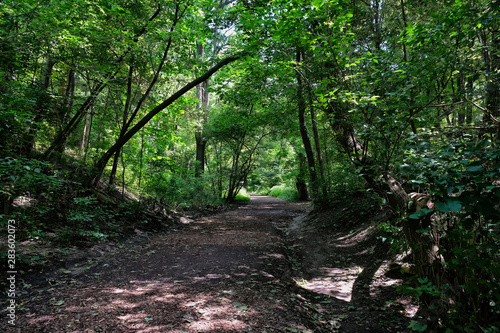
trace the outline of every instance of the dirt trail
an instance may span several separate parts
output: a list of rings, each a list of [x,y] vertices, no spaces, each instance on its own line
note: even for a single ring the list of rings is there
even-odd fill
[[[283,233],[293,218],[306,212],[309,205],[287,203],[279,199],[253,195],[250,203],[218,215],[199,219],[167,233],[145,235],[140,239],[120,245],[106,245],[89,257],[67,262],[65,267],[39,274],[36,279],[27,276],[23,287],[23,294],[17,301],[23,306],[18,310],[17,328],[8,327],[8,332],[224,332],[313,332],[307,318],[297,307],[301,300],[289,289],[291,263],[287,256]],[[0,331],[4,331],[6,322],[1,321]]]

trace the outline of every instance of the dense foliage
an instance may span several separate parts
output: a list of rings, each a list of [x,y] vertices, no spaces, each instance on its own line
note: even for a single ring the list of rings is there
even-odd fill
[[[38,239],[53,231],[64,244],[78,237],[93,240],[120,236],[129,217],[146,208],[157,213],[167,210],[200,209],[237,199],[248,200],[245,189],[292,200],[312,198],[317,206],[362,190],[371,192],[394,214],[383,228],[390,231],[401,249],[409,249],[419,275],[417,286],[405,290],[420,299],[430,312],[424,321],[411,326],[416,330],[483,332],[500,332],[500,147],[500,1],[475,0],[437,1],[396,0],[350,1],[346,0],[240,1],[191,0],[167,1],[20,1],[6,0],[0,4],[0,197],[4,203],[2,225],[10,215],[22,221],[23,238]]]

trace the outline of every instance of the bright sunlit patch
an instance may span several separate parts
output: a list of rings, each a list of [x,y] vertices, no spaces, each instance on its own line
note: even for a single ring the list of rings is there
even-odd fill
[[[40,316],[29,320],[29,323],[34,323],[47,322],[53,320],[54,318],[53,316],[43,315],[45,316]]]
[[[194,322],[190,324],[190,329],[195,332],[211,332],[215,330],[227,330],[238,331],[242,332],[246,331],[247,325],[243,322],[239,320],[213,319],[209,321],[203,320]]]
[[[337,247],[349,247],[355,245],[356,245],[362,240],[367,238],[369,234],[376,230],[376,226],[372,226],[357,232],[353,232],[345,236],[339,238],[335,240]],[[343,241],[341,242],[346,244],[344,245],[338,245],[342,243],[339,241]]]
[[[19,196],[13,200],[12,205],[15,207],[33,207],[36,202],[36,200],[27,196]]]
[[[159,281],[153,280],[131,280],[130,283],[133,284],[137,284],[144,285],[153,286],[159,283]]]
[[[352,294],[352,290],[355,279],[344,281],[335,281],[330,278],[316,278],[311,280],[307,281],[307,284],[302,285],[303,288],[320,294],[328,295],[347,302],[351,301]]]
[[[384,276],[389,269],[389,261],[384,261],[377,270],[374,275],[373,283],[370,286],[370,296],[376,298],[378,293],[383,292],[384,288],[392,287],[393,288],[402,283],[402,279],[395,279]],[[419,306],[414,304],[413,300],[409,297],[402,297],[393,302],[402,306],[404,310],[402,313],[405,317],[411,318],[416,315],[419,308]],[[400,261],[404,256],[399,256]],[[387,307],[391,306],[389,303]]]
[[[151,301],[152,300],[155,302],[165,302],[165,303],[173,301],[171,300],[174,299],[185,299],[189,297],[188,295],[184,293],[179,293],[181,294],[162,294],[161,296],[157,296],[151,297]]]
[[[354,282],[361,271],[359,267],[352,267],[348,269],[333,268],[327,267],[322,267],[321,270],[325,276],[316,278],[298,284],[304,288],[320,294],[331,296],[341,300],[349,302],[352,297],[352,291]]]
[[[380,266],[376,272],[374,274],[374,281],[377,281],[377,283],[370,286],[370,294],[373,296],[377,295],[376,294],[376,289],[378,288],[382,288],[394,286],[401,284],[402,280],[400,279],[396,279],[390,278],[385,275],[389,268],[389,261],[384,261]]]
[[[126,291],[127,290],[116,288],[112,290],[111,289],[110,293],[119,294],[126,292]]]
[[[118,307],[124,309],[130,309],[134,308],[138,306],[138,304],[128,302],[128,301],[121,299],[114,299],[111,301],[111,305],[104,307],[106,308],[113,309],[116,307]]]
[[[207,302],[203,301],[190,301],[184,304],[187,307],[200,307],[202,306]]]
[[[143,313],[139,313],[135,314],[128,314],[121,316],[116,317],[122,321],[129,323],[134,322],[143,322],[147,315]]]

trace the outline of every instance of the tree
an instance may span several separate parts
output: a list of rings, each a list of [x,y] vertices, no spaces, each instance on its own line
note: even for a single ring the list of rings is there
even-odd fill
[[[173,103],[179,98],[198,84],[206,80],[221,68],[241,58],[247,54],[245,53],[241,53],[226,58],[222,60],[206,72],[201,76],[190,82],[182,88],[161,103],[155,107],[144,116],[131,128],[118,139],[113,146],[108,149],[95,164],[96,174],[93,180],[94,185],[98,182],[105,168],[107,163],[113,154],[114,154],[120,149],[141,129],[156,115]]]

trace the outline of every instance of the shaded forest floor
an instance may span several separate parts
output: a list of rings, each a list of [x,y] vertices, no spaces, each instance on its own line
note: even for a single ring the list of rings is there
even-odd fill
[[[352,202],[341,209],[328,209],[306,216],[310,209],[308,203],[289,203],[272,197],[252,196],[251,202],[219,214],[198,219],[161,233],[141,233],[120,244],[104,243],[65,256],[63,265],[46,265],[18,277],[19,295],[16,327],[8,327],[4,312],[0,331],[15,332],[248,332],[406,332],[410,318],[417,310],[411,300],[400,295],[394,288],[403,281],[403,276],[388,274],[389,248],[376,237],[380,234],[376,224],[384,216],[375,209],[360,206],[366,201]]]

